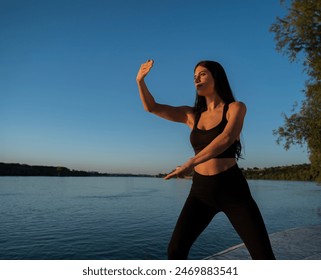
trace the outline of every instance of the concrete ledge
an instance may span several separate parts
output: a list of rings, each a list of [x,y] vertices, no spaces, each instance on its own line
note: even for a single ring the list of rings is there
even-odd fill
[[[321,260],[321,225],[314,226],[301,228],[294,228],[280,232],[275,233],[270,235],[270,238],[273,249],[275,255],[277,260]],[[251,258],[244,244],[243,243],[238,245],[234,246],[223,251],[208,257],[205,259],[212,260],[250,260]]]

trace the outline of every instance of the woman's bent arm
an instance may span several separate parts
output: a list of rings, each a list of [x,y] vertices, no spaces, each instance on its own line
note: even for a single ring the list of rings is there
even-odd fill
[[[137,75],[136,79],[140,95],[141,100],[143,104],[145,110],[158,116],[171,121],[185,123],[191,127],[193,123],[194,117],[193,110],[190,106],[185,106],[175,107],[167,105],[157,103],[152,95],[149,90],[144,80],[145,76],[146,77],[153,65],[153,61],[150,60],[143,64],[142,64]]]
[[[146,83],[145,82],[143,78],[142,80],[138,81],[137,82],[138,87],[140,95],[140,98],[143,104],[144,110],[148,112],[152,112],[154,109],[156,105],[155,99],[154,98],[151,94],[147,87]]]

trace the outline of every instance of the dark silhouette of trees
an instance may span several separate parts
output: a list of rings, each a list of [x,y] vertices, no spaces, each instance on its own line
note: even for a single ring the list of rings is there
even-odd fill
[[[242,170],[244,174],[247,179],[265,180],[278,180],[301,181],[313,181],[316,179],[313,175],[311,171],[311,164],[299,164],[301,165],[284,166],[264,168],[256,168],[244,169]]]
[[[305,98],[302,103],[298,112],[295,105],[291,116],[284,115],[284,126],[274,130],[274,134],[278,136],[277,143],[283,142],[285,149],[289,149],[292,145],[306,145],[308,149],[311,166],[312,175],[317,181],[321,182],[321,0],[298,0],[286,1],[284,0],[280,2],[286,6],[289,2],[288,15],[283,18],[277,18],[275,23],[271,26],[270,31],[275,33],[276,49],[289,57],[291,62],[296,61],[302,62],[304,71],[308,74],[308,78],[304,92]]]

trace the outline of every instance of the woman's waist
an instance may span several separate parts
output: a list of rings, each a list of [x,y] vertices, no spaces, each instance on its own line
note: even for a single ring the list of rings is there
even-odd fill
[[[194,167],[195,172],[196,172],[202,175],[207,176],[215,175],[223,172],[234,166],[237,163],[235,158],[214,158],[209,160]]]

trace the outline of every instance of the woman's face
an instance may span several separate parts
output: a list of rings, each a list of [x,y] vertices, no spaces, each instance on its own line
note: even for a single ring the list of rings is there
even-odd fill
[[[194,75],[194,82],[198,95],[202,96],[206,96],[213,95],[215,90],[215,83],[214,79],[212,75],[208,69],[202,66],[198,66],[195,70]]]

